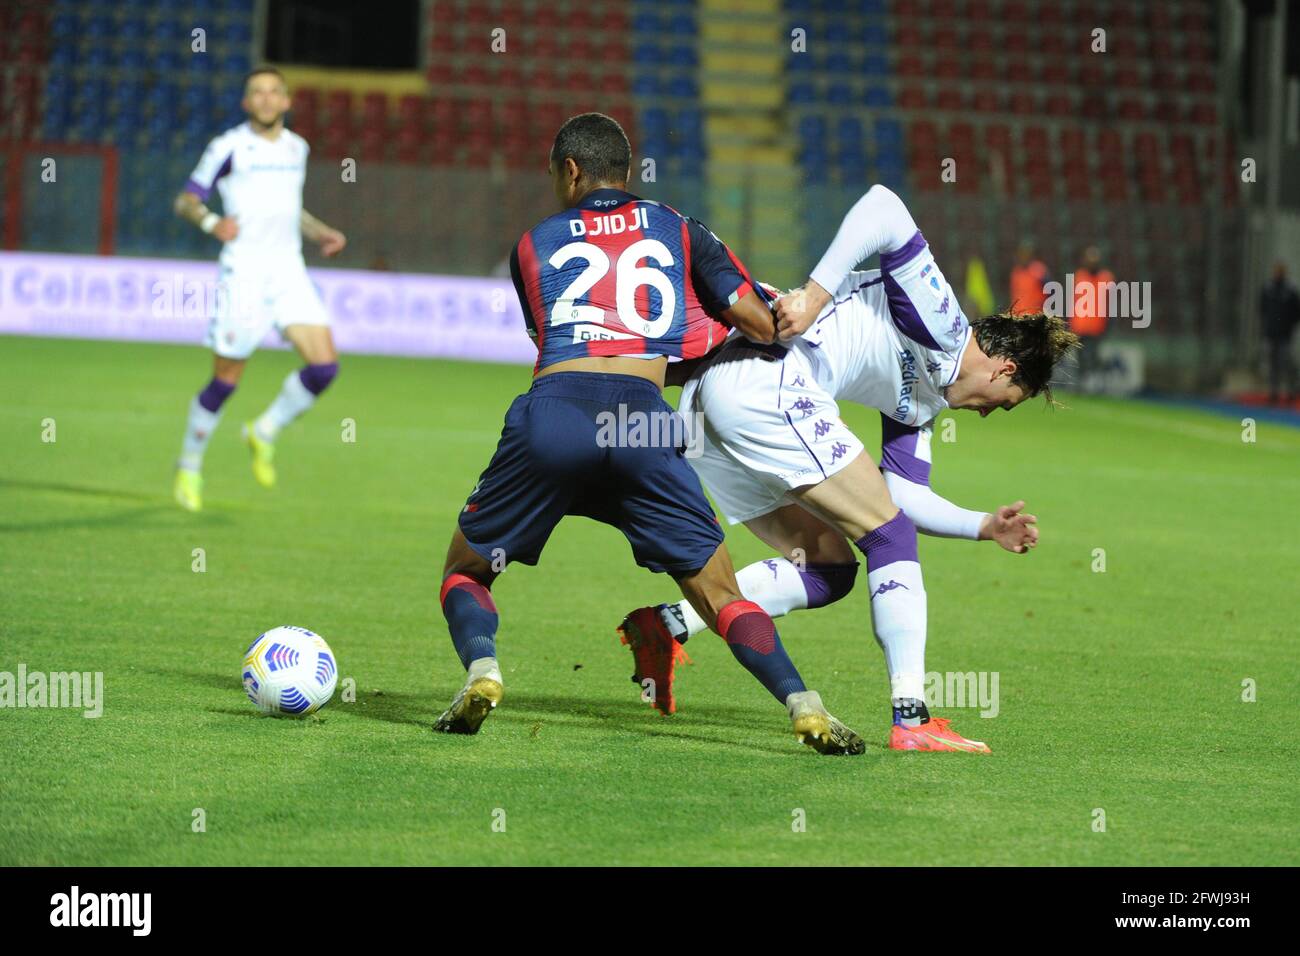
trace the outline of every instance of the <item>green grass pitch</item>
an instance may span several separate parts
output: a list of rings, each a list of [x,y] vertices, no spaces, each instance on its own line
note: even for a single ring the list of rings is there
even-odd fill
[[[1069,397],[1068,410],[956,415],[956,442],[935,442],[935,488],[967,506],[988,508],[1023,497],[1041,520],[1042,545],[1025,558],[968,542],[922,539],[929,603],[928,670],[999,674],[998,716],[947,707],[957,729],[991,743],[992,757],[888,752],[888,686],[862,586],[839,605],[782,619],[779,630],[809,684],[872,745],[864,758],[822,758],[793,741],[784,712],[708,633],[694,639],[678,683],[679,715],[662,719],[640,702],[614,628],[627,609],[674,596],[672,581],[637,569],[620,534],[581,518],[562,523],[538,568],[511,567],[496,585],[507,699],[476,738],[434,736],[428,728],[463,680],[436,601],[442,558],[457,512],[492,451],[507,404],[529,383],[527,368],[345,356],[337,384],[279,443],[280,486],[268,493],[253,484],[237,427],[266,405],[295,360],[283,351],[257,354],[207,455],[206,511],[190,516],[171,504],[170,481],[187,403],[207,378],[209,358],[199,348],[1,338],[0,355],[0,671],[102,671],[106,688],[102,718],[66,709],[0,709],[0,864],[1050,864],[1300,864],[1295,826],[1300,718],[1296,637],[1300,431],[1261,423],[1251,443],[1235,419],[1141,403]],[[308,626],[329,639],[357,695],[303,721],[259,717],[242,694],[238,663],[252,637],[278,623]],[[727,534],[738,567],[768,554],[742,527]],[[877,413],[849,407],[847,420],[876,448]],[[342,420],[355,420],[355,443],[342,441]],[[194,548],[204,548],[206,572],[192,571]],[[55,442],[42,441],[43,420],[54,419]]]

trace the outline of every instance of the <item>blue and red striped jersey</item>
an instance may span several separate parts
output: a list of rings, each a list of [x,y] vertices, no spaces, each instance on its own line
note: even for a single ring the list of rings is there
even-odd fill
[[[730,327],[718,318],[723,310],[751,291],[767,299],[729,248],[700,223],[663,204],[608,187],[589,193],[578,205],[543,220],[520,239],[511,254],[511,272],[529,332],[539,350],[535,373],[554,363],[587,356],[668,357],[670,361],[704,356],[724,339]]]

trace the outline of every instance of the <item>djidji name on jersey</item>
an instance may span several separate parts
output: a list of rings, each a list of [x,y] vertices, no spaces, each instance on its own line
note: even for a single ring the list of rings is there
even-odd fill
[[[580,219],[574,219],[570,221],[571,234],[575,237],[587,236],[594,239],[603,235],[612,236],[649,227],[648,210],[645,206],[637,206],[630,210],[630,215],[626,212],[613,213],[596,217],[590,225]]]

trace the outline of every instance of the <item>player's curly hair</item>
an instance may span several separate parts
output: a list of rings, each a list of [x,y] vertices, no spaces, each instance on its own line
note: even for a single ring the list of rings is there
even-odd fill
[[[550,156],[552,163],[561,164],[567,158],[572,158],[585,178],[592,182],[626,183],[630,171],[631,150],[629,141],[621,125],[612,117],[596,112],[574,115],[565,122],[557,133]]]
[[[980,318],[971,323],[974,337],[982,351],[989,356],[1012,359],[1017,367],[1011,381],[1025,390],[1027,396],[1043,395],[1049,404],[1053,403],[1050,384],[1055,366],[1081,344],[1078,336],[1070,332],[1061,318],[1043,313],[1014,313],[1008,310]]]

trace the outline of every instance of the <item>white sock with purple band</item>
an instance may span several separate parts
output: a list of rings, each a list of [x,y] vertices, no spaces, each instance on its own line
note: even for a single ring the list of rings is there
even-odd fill
[[[263,414],[256,419],[255,428],[259,437],[268,442],[274,442],[281,429],[293,421],[312,406],[318,398],[303,384],[298,369],[287,374],[280,392]]]
[[[922,574],[918,559],[916,527],[901,510],[895,517],[859,540],[856,545],[866,554],[873,624],[876,637],[885,653],[893,701],[908,700],[924,702],[925,648],[927,628],[927,606]]]
[[[754,563],[737,572],[737,582],[745,599],[759,605],[770,617],[777,618],[795,610],[822,607],[844,596],[850,590],[857,571],[857,564],[811,564],[802,569],[784,558],[773,558]],[[687,601],[661,606],[661,617],[675,638],[680,642],[708,628],[703,620]]]

